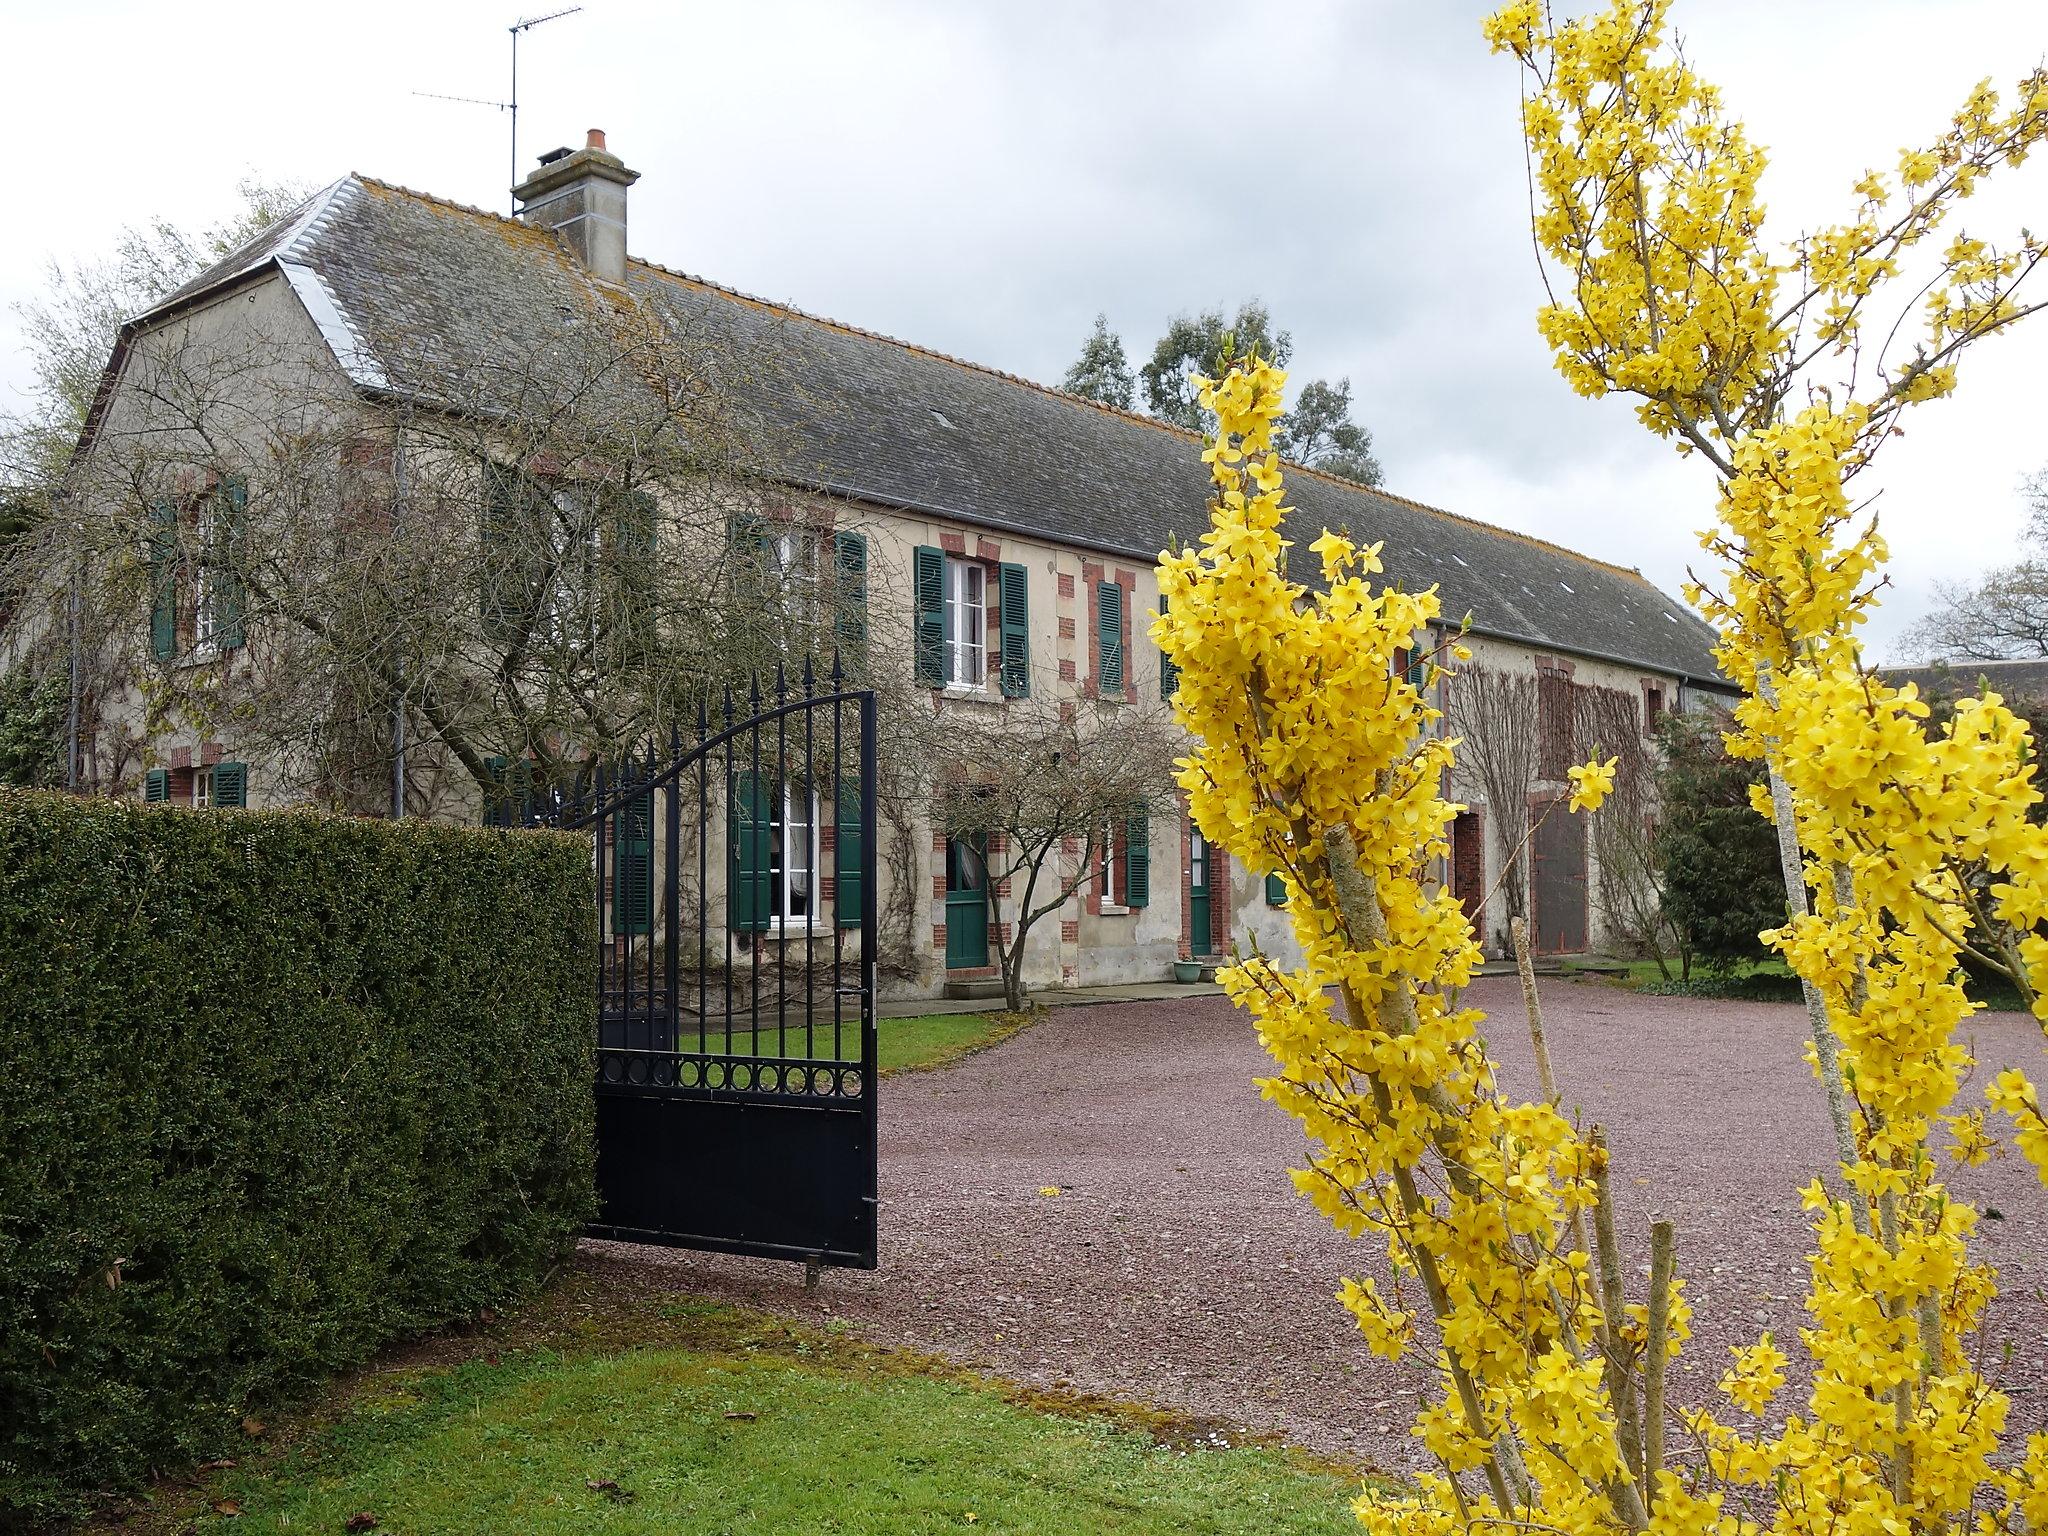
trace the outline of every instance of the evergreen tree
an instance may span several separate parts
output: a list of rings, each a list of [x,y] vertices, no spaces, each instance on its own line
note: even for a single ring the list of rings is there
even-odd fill
[[[1209,427],[1189,380],[1191,375],[1219,378],[1233,359],[1256,354],[1277,367],[1285,367],[1294,352],[1291,332],[1275,329],[1270,312],[1258,300],[1248,300],[1229,318],[1219,309],[1175,317],[1139,375],[1151,415],[1190,431],[1203,432]],[[1277,424],[1276,443],[1285,458],[1369,486],[1381,483],[1381,467],[1372,453],[1370,432],[1352,419],[1351,387],[1347,377],[1333,385],[1324,379],[1311,380],[1301,388],[1292,410]]]
[[[1661,819],[1656,841],[1664,911],[1690,954],[1721,970],[1767,957],[1759,933],[1786,922],[1785,894],[1774,825],[1752,809],[1750,791],[1765,781],[1761,762],[1730,757],[1723,742],[1724,718],[1713,713],[1668,715],[1660,730],[1664,755],[1657,779]]]
[[[1062,382],[1065,391],[1119,410],[1130,410],[1135,396],[1135,380],[1119,336],[1107,326],[1106,314],[1098,313],[1092,330],[1075,362],[1068,370]]]
[[[1256,354],[1277,367],[1284,367],[1293,353],[1291,333],[1273,330],[1269,311],[1256,299],[1241,304],[1233,320],[1218,309],[1175,317],[1155,347],[1151,360],[1139,371],[1151,415],[1195,433],[1206,430],[1205,416],[1189,376],[1221,377],[1231,358]]]
[[[1325,380],[1312,380],[1301,389],[1293,409],[1281,420],[1279,442],[1282,453],[1294,461],[1367,486],[1380,485],[1383,471],[1371,450],[1371,433],[1352,419],[1351,387],[1347,377],[1332,385]]]

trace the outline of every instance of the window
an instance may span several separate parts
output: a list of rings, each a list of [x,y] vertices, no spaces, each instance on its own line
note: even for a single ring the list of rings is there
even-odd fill
[[[1647,685],[1644,692],[1645,731],[1654,731],[1664,711],[1664,689],[1659,685]]]
[[[198,576],[195,640],[199,646],[213,648],[225,617],[227,579],[230,573],[219,564],[226,552],[224,548],[226,519],[217,498],[205,497],[199,504],[197,512],[197,538],[202,555]],[[210,772],[202,770],[195,778],[195,794],[201,777],[210,778]],[[208,803],[195,798],[195,806]]]
[[[1100,833],[1097,879],[1097,890],[1102,908],[1122,908],[1127,888],[1127,873],[1122,867],[1116,826],[1113,822],[1104,825]]]
[[[201,496],[180,500],[160,497],[151,507],[149,548],[151,603],[148,647],[153,658],[167,661],[189,651],[195,660],[210,659],[244,644],[247,491],[243,479],[228,475]],[[181,525],[190,527],[189,545],[181,542]]]
[[[554,485],[546,492],[554,513],[554,527],[550,532],[548,554],[557,556],[557,571],[548,596],[548,634],[557,646],[578,651],[590,646],[595,638],[594,582],[598,566],[598,523],[588,491],[570,485]]]
[[[986,632],[985,569],[976,563],[950,558],[945,561],[944,631],[945,681],[946,686],[977,688],[984,686],[986,673]]]
[[[1121,912],[1141,908],[1148,904],[1150,835],[1149,814],[1142,805],[1132,807],[1125,815],[1110,819],[1101,830],[1099,864],[1095,875],[1099,908]]]
[[[1554,662],[1538,659],[1538,688],[1539,778],[1550,781],[1562,781],[1574,757],[1573,686],[1570,671]]]
[[[1097,584],[1096,682],[1098,694],[1103,695],[1122,692],[1124,688],[1124,655],[1123,590],[1118,583],[1104,581]]]
[[[818,872],[817,798],[814,792],[795,786],[785,786],[779,818],[771,830],[771,884],[775,900],[771,914],[782,923],[808,925],[818,913]]]
[[[819,588],[819,549],[817,534],[809,527],[785,525],[763,537],[764,564],[783,618],[793,626],[808,626],[816,620]]]
[[[151,768],[144,775],[144,799],[146,803],[197,808],[241,808],[247,806],[247,764],[223,761],[217,764],[195,768]]]
[[[1160,691],[1162,699],[1170,699],[1178,692],[1179,676],[1179,665],[1162,650],[1160,657]],[[1159,614],[1163,619],[1170,611],[1169,599],[1162,594],[1159,600]]]
[[[741,773],[735,781],[730,881],[731,920],[734,928],[748,932],[807,927],[823,920],[819,874],[818,798],[814,790],[796,783],[776,786],[772,780]]]

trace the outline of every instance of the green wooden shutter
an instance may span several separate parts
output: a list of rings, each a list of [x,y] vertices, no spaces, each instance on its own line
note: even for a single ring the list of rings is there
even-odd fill
[[[637,489],[617,493],[613,506],[611,585],[616,610],[615,621],[621,650],[628,659],[644,660],[654,647],[657,636],[657,605],[659,594],[657,570],[658,505],[654,497],[646,491]]]
[[[514,763],[510,758],[501,755],[487,758],[484,764],[488,781],[484,796],[483,821],[486,826],[508,828],[517,824],[518,814],[517,801],[518,795]],[[516,767],[525,770],[530,783],[530,771],[522,760]]]
[[[236,648],[245,644],[246,589],[244,579],[244,564],[248,551],[246,482],[240,476],[223,479],[217,491],[213,545],[207,556],[213,564],[213,640],[221,648]]]
[[[749,771],[734,775],[729,820],[728,855],[728,920],[734,931],[763,931],[769,927],[772,910],[770,805],[768,790]]]
[[[839,782],[835,804],[836,831],[834,859],[835,865],[836,918],[839,927],[858,927],[861,921],[865,896],[862,813],[859,780],[847,777]]]
[[[1179,665],[1162,650],[1160,656],[1160,693],[1162,699],[1170,699],[1177,693],[1179,676]],[[1168,613],[1170,607],[1168,598],[1162,594],[1159,600],[1159,613],[1163,616]]]
[[[146,771],[144,779],[144,799],[147,804],[167,803],[169,799],[169,771],[162,768],[154,768]]]
[[[212,806],[241,808],[247,805],[247,766],[239,762],[222,762],[214,765],[212,783]]]
[[[1028,569],[1022,564],[1006,562],[999,566],[1000,688],[1004,696],[1014,698],[1028,697],[1030,692]]]
[[[149,558],[151,602],[150,629],[150,651],[153,659],[164,660],[175,655],[177,642],[177,578],[178,574],[177,507],[168,498],[160,498],[152,504],[150,512]]]
[[[914,574],[915,620],[914,645],[914,677],[918,686],[939,687],[945,684],[944,613],[945,556],[942,549],[920,545],[915,551]]]
[[[1141,806],[1129,813],[1126,823],[1125,879],[1124,905],[1131,908],[1145,907],[1149,900],[1149,863],[1150,847],[1149,814]]]
[[[486,634],[497,640],[509,634],[518,617],[513,570],[522,531],[519,527],[519,477],[516,471],[488,460],[482,465],[482,494],[479,528],[479,610]]]
[[[1265,894],[1267,903],[1272,906],[1282,906],[1286,904],[1287,890],[1284,876],[1276,871],[1265,876]]]
[[[1122,588],[1113,582],[1098,582],[1097,693],[1119,692],[1123,689],[1124,659]]]
[[[622,805],[613,816],[612,880],[612,930],[615,935],[645,935],[651,932],[653,899],[653,796],[644,794]]]
[[[843,658],[849,662],[865,659],[868,637],[867,540],[864,534],[848,530],[836,532],[834,540],[836,564],[838,578],[835,639]]]

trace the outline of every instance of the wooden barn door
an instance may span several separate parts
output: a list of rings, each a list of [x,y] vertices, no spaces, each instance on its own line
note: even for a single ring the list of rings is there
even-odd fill
[[[1483,923],[1485,892],[1485,867],[1484,824],[1479,813],[1468,810],[1457,815],[1451,827],[1451,892],[1462,906],[1468,921],[1476,925]]]
[[[1587,946],[1587,848],[1584,819],[1566,813],[1560,805],[1545,816],[1545,806],[1532,809],[1532,816],[1542,818],[1533,839],[1533,867],[1535,951],[1547,954],[1583,952]]]

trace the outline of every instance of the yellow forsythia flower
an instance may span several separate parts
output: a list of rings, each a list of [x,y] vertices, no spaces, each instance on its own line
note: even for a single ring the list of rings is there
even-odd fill
[[[1604,763],[1590,758],[1586,764],[1572,766],[1567,771],[1573,788],[1568,807],[1572,813],[1596,811],[1613,788],[1619,757],[1611,757]]]

